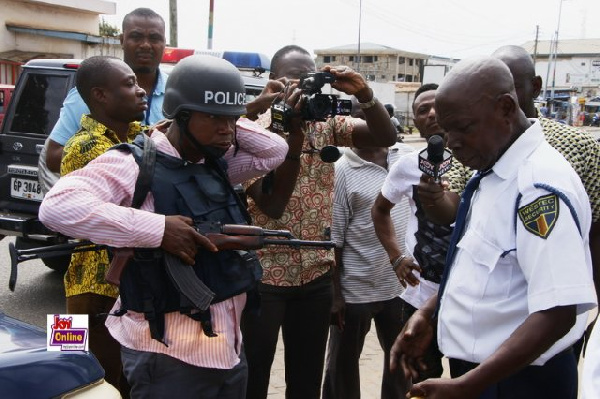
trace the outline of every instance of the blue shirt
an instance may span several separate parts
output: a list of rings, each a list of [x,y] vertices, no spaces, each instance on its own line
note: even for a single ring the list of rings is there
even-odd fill
[[[91,112],[74,86],[69,92],[63,103],[63,105],[60,111],[60,116],[48,138],[63,146],[79,129],[81,125],[80,121],[82,116]],[[165,87],[168,75],[159,70],[159,75],[152,97],[148,100],[149,107],[146,113],[145,120],[141,122],[144,125],[150,125],[155,123],[164,118],[162,111],[163,100],[164,100]]]

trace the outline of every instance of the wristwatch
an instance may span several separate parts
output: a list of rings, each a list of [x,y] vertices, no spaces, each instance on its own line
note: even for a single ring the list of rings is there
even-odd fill
[[[363,103],[359,102],[358,104],[360,108],[364,110],[367,109],[372,108],[376,103],[376,98],[374,95],[371,100],[367,102]]]

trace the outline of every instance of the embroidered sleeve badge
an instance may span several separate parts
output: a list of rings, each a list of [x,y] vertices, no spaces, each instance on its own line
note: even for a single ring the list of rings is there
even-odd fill
[[[542,238],[546,239],[550,234],[554,227],[559,214],[559,202],[555,193],[537,198],[537,199],[532,202],[518,209],[518,213],[519,217],[523,223],[526,230]]]

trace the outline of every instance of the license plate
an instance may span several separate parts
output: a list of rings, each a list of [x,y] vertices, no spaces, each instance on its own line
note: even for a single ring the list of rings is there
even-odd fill
[[[26,179],[16,178],[11,178],[11,196],[15,198],[31,200],[41,202],[43,198],[40,185],[38,181]]]

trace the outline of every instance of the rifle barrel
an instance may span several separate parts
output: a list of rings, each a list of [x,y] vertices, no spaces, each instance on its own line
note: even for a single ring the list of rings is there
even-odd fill
[[[265,230],[267,229],[263,230],[263,236],[268,237],[283,237],[287,239],[295,239],[295,238],[290,231],[286,230]]]
[[[317,241],[294,239],[272,239],[264,238],[264,245],[282,245],[296,247],[315,247],[319,248],[330,249],[335,248],[335,243],[331,241]]]

